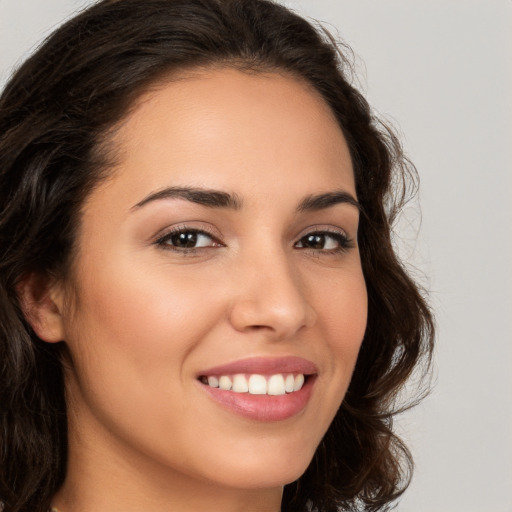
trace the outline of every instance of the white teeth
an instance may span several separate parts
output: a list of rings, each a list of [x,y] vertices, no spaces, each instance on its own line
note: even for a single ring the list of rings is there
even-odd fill
[[[219,388],[223,390],[231,390],[232,385],[232,381],[230,377],[228,376],[221,376],[219,380]]]
[[[278,375],[274,375],[269,378],[268,385],[268,395],[285,395],[285,383],[283,375],[279,374]]]
[[[299,374],[295,375],[291,374],[277,374],[269,376],[265,376],[258,374],[247,375],[241,374],[201,377],[201,381],[211,387],[218,388],[224,391],[232,391],[238,393],[248,393],[256,395],[261,395],[265,394],[272,395],[281,395],[298,391],[302,388],[305,378],[303,374]]]
[[[238,375],[234,375],[233,380],[232,390],[235,392],[240,393],[245,393],[249,391],[249,386],[247,380],[243,374],[236,374]]]
[[[214,376],[211,376],[207,378],[208,384],[211,387],[219,387],[219,382],[218,378]]]
[[[249,393],[256,395],[267,394],[267,382],[264,376],[260,375],[254,374],[250,376],[248,386]]]
[[[301,389],[304,383],[304,376],[303,374],[299,374],[295,377],[294,382],[294,391],[297,391]]]
[[[288,393],[290,393],[294,391],[294,383],[295,379],[293,375],[291,374],[290,374],[286,376],[285,383],[285,391]]]

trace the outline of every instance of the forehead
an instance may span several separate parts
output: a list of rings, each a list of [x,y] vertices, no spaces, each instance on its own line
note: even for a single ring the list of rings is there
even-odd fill
[[[135,107],[116,131],[113,141],[119,156],[113,182],[123,180],[128,192],[132,195],[174,183],[225,189],[241,187],[237,192],[254,191],[261,182],[288,189],[293,183],[301,183],[303,189],[336,188],[342,187],[354,190],[353,172],[348,149],[341,130],[330,108],[316,91],[303,81],[290,75],[274,73],[251,73],[230,69],[216,69],[199,71],[155,85],[141,97]]]

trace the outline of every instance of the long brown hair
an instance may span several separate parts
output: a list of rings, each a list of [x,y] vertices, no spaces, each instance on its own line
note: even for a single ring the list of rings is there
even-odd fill
[[[13,76],[0,99],[0,502],[4,502],[4,512],[46,512],[52,496],[63,482],[66,472],[67,442],[66,402],[58,345],[43,343],[30,328],[21,311],[15,286],[28,271],[64,276],[72,255],[81,202],[108,171],[111,155],[107,144],[109,131],[128,113],[135,100],[154,82],[186,68],[221,65],[249,71],[286,71],[314,86],[333,111],[346,138],[353,162],[357,193],[362,209],[358,238],[369,299],[368,325],[352,381],[343,403],[303,477],[285,487],[282,511],[385,510],[407,487],[412,467],[411,455],[391,429],[398,393],[415,368],[427,370],[433,343],[433,321],[426,301],[395,255],[390,236],[393,221],[416,178],[415,170],[403,155],[399,140],[373,116],[366,101],[350,83],[351,69],[330,36],[281,5],[265,0],[106,0],[96,4],[59,28]]]

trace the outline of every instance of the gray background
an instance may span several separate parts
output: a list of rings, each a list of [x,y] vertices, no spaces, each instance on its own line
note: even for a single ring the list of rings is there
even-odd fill
[[[282,0],[287,5],[330,25],[331,30],[351,45],[356,53],[361,87],[379,113],[396,125],[402,134],[406,150],[421,173],[421,221],[417,203],[407,210],[397,241],[401,254],[413,265],[412,270],[431,291],[439,329],[435,361],[436,383],[432,395],[419,407],[399,420],[399,429],[409,441],[417,463],[414,481],[398,508],[399,512],[512,512],[512,148],[512,0]],[[72,0],[0,0],[0,87],[13,69],[50,30],[88,1]]]

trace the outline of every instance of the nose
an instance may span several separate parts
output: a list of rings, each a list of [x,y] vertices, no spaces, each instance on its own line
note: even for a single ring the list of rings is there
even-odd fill
[[[262,255],[257,261],[253,258],[234,272],[233,288],[235,292],[229,315],[231,323],[236,330],[243,332],[264,331],[266,335],[277,340],[286,339],[292,337],[302,328],[312,326],[316,320],[316,312],[307,299],[304,287],[298,271],[294,268],[283,254],[278,255],[266,253]]]

